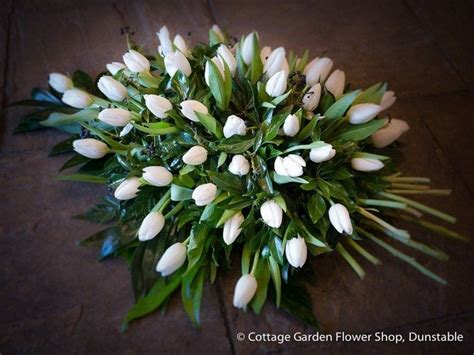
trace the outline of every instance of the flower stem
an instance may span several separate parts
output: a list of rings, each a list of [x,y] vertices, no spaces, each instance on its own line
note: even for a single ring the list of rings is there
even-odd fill
[[[452,190],[448,189],[439,189],[419,190],[399,189],[388,189],[387,192],[389,192],[397,194],[420,194],[433,195],[446,196],[451,194]]]
[[[456,218],[450,215],[420,203],[391,193],[383,192],[379,192],[379,195],[393,200],[405,203],[410,206],[418,209],[441,219],[450,223],[456,223]]]
[[[430,183],[432,179],[425,177],[403,177],[396,175],[397,176],[392,176],[384,177],[383,180],[384,180],[397,183]]]
[[[392,182],[392,188],[397,189],[416,190],[428,190],[431,188],[427,185],[414,184],[404,183],[398,183]]]
[[[408,206],[404,203],[396,202],[387,200],[369,199],[363,199],[359,200],[359,202],[365,205],[372,206],[378,206],[391,208],[400,209],[404,209]]]
[[[336,249],[339,253],[349,264],[361,279],[363,279],[366,275],[364,271],[360,265],[349,253],[341,244],[341,243],[336,244]]]
[[[381,261],[370,253],[365,249],[357,243],[357,242],[350,238],[347,239],[347,240],[349,244],[353,248],[369,261],[373,264],[376,265],[381,264]]]
[[[184,202],[182,201],[181,201],[167,213],[164,217],[166,219],[168,219],[172,217],[181,210],[184,206]]]
[[[250,274],[252,274],[252,276],[255,272],[258,264],[260,253],[260,249],[258,249],[254,257],[252,268]]]
[[[400,238],[409,239],[410,237],[409,233],[407,231],[403,230],[397,228],[366,210],[358,206],[357,210],[359,213],[383,227],[389,231],[390,231],[395,235],[399,236]]]
[[[171,200],[171,190],[168,190],[161,198],[153,208],[152,211],[155,212],[163,212],[163,210],[164,210]]]

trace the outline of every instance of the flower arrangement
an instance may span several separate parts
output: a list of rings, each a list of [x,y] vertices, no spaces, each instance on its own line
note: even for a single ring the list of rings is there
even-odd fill
[[[229,36],[214,25],[209,32],[209,44],[198,44],[192,49],[179,34],[172,41],[166,26],[157,33],[160,43],[157,53],[147,55],[127,38],[128,52],[123,55],[123,62],[111,62],[95,82],[84,72],[77,70],[71,78],[58,72],[49,75],[50,90],[34,89],[31,98],[15,104],[41,107],[22,119],[15,131],[22,132],[51,126],[72,134],[53,148],[51,154],[75,152],[60,171],[80,166],[76,173],[59,175],[59,179],[104,184],[110,191],[99,204],[77,217],[109,226],[79,243],[86,246],[99,246],[101,259],[122,256],[129,264],[136,303],[124,318],[124,325],[157,309],[164,309],[171,295],[180,288],[184,307],[193,323],[198,324],[204,281],[215,282],[218,267],[230,268],[232,251],[241,255],[241,276],[235,287],[233,305],[259,313],[268,296],[279,306],[310,326],[319,328],[304,282],[311,282],[311,268],[307,267],[309,259],[325,253],[339,253],[361,279],[366,274],[354,255],[378,265],[380,260],[361,246],[366,242],[374,243],[439,283],[446,281],[391,244],[400,243],[440,260],[448,259],[443,251],[412,239],[409,232],[393,225],[396,220],[413,223],[445,236],[462,240],[466,237],[422,218],[431,215],[449,223],[455,223],[455,218],[404,196],[419,194],[446,195],[451,191],[429,188],[429,178],[402,176],[385,148],[393,143],[409,128],[408,124],[385,113],[397,98],[382,82],[363,90],[352,90],[346,83],[345,72],[333,70],[333,61],[326,57],[309,60],[308,50],[300,57],[282,48],[261,47],[257,33],[251,33],[232,46]]]

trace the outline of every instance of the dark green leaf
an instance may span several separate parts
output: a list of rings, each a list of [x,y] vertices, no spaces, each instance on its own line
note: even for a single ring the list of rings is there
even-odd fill
[[[324,116],[329,119],[333,119],[343,117],[345,113],[354,101],[361,90],[357,90],[346,94],[339,99],[333,104],[325,111]]]

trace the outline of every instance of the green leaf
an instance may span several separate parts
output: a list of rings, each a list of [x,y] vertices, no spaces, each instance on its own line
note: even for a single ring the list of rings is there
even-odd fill
[[[98,114],[97,110],[88,109],[84,109],[73,114],[67,114],[58,112],[54,112],[49,115],[48,119],[40,122],[40,124],[46,127],[58,127],[77,123],[82,122],[86,122],[91,121],[97,118]]]
[[[227,158],[227,153],[223,152],[221,152],[219,156],[217,166],[218,168],[224,164]]]
[[[289,283],[283,286],[280,308],[304,323],[312,327],[318,332],[320,329],[318,322],[313,312],[311,297],[305,287],[300,283],[292,279],[291,278]]]
[[[170,134],[179,132],[179,129],[177,127],[170,123],[162,121],[162,122],[149,123],[149,124],[145,123],[144,125],[140,125],[136,123],[132,122],[132,125],[138,130],[143,132],[148,133],[153,136],[156,136]]]
[[[80,135],[75,134],[58,143],[53,147],[49,153],[49,156],[60,155],[58,154],[68,153],[73,151],[73,147],[72,144],[74,140],[80,139]]]
[[[325,118],[332,119],[343,117],[345,113],[354,101],[361,90],[357,90],[352,92],[351,92],[344,95],[327,109],[327,110],[324,114]]]
[[[324,199],[320,194],[314,193],[308,200],[307,206],[307,210],[314,225],[315,224],[316,224],[321,217],[325,214],[326,210],[326,204]]]
[[[315,128],[317,123],[320,119],[320,115],[319,114],[314,116],[313,117],[309,122],[298,134],[295,138],[296,142],[300,142],[311,136],[311,135]]]
[[[171,200],[174,201],[183,201],[191,199],[192,197],[193,190],[188,188],[183,187],[175,184],[171,184]]]
[[[272,172],[271,175],[274,182],[281,185],[281,184],[294,183],[306,184],[309,182],[308,181],[304,179],[299,177],[295,177],[285,176],[277,174],[274,172]]]
[[[267,293],[268,285],[270,278],[270,271],[267,262],[262,258],[258,261],[258,265],[254,275],[257,281],[257,290],[250,304],[253,310],[256,314],[260,314],[267,297]]]
[[[338,136],[338,138],[344,141],[359,141],[365,139],[369,137],[374,133],[387,124],[388,119],[384,118],[386,119],[374,120],[361,124],[351,125]]]
[[[317,148],[324,146],[326,144],[322,141],[316,141],[309,144],[303,145],[299,145],[293,146],[285,150],[283,153],[287,153],[298,150],[306,150],[310,149]]]
[[[102,197],[102,202],[94,206],[82,214],[76,215],[73,218],[87,221],[97,223],[107,223],[113,220],[117,215],[120,205],[116,200],[109,196]]]
[[[221,74],[216,64],[212,60],[208,59],[207,63],[209,66],[209,85],[212,95],[216,101],[217,106],[220,111],[224,111],[227,109],[226,100],[226,92],[224,84],[224,79]]]
[[[206,128],[220,140],[223,136],[222,129],[222,125],[215,118],[210,115],[205,114],[195,111],[197,112],[195,112],[201,124]]]
[[[260,56],[260,47],[258,38],[256,33],[254,32],[252,35],[252,45],[253,55],[251,64],[250,75],[252,83],[255,84],[263,73],[263,65]]]
[[[84,90],[89,93],[94,93],[96,90],[93,79],[86,73],[85,72],[80,70],[76,70],[73,75],[72,79],[75,88],[79,88]]]
[[[194,269],[197,270],[191,274],[185,273],[187,274],[183,277],[181,294],[184,307],[186,312],[194,325],[199,326],[200,324],[200,308],[202,296],[203,286],[205,279],[205,268],[199,266],[201,265],[196,265]]]
[[[281,277],[279,265],[273,256],[269,256],[268,261],[272,279],[276,294],[276,305],[278,309],[280,307],[281,299]]]
[[[387,87],[387,83],[377,83],[364,91],[358,96],[354,102],[354,104],[366,103],[370,103],[379,104],[385,92]]]
[[[90,159],[81,155],[77,154],[75,154],[63,164],[59,170],[59,172],[60,172],[67,169],[90,161]]]
[[[84,174],[76,173],[78,174],[65,175],[57,176],[58,181],[59,180],[66,181],[71,181],[86,182],[91,183],[104,184],[109,180],[105,177],[96,176],[92,175]]]
[[[222,139],[221,142],[216,146],[217,150],[228,153],[235,154],[240,154],[246,152],[249,148],[253,146],[255,138],[253,137],[248,137],[235,135],[227,139]]]
[[[215,172],[208,170],[207,173],[212,182],[218,186],[221,189],[229,192],[238,194],[243,192],[243,188],[241,183],[241,179],[235,175],[228,173],[223,173]]]

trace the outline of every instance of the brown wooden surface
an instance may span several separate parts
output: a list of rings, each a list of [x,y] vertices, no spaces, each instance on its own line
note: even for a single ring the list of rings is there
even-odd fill
[[[375,246],[366,246],[384,261],[378,268],[361,261],[369,275],[361,282],[340,257],[334,255],[321,257],[314,263],[318,281],[311,289],[315,309],[325,331],[368,332],[427,332],[462,331],[466,340],[461,344],[417,343],[394,344],[296,343],[267,343],[237,342],[237,332],[290,333],[309,330],[268,303],[260,317],[238,311],[231,306],[232,291],[239,274],[238,259],[234,261],[234,270],[218,278],[217,284],[205,288],[202,311],[203,329],[195,329],[187,319],[178,297],[173,298],[166,316],[155,314],[133,325],[125,335],[119,332],[120,320],[133,301],[127,268],[120,260],[98,263],[96,251],[76,246],[75,242],[101,228],[69,218],[91,205],[103,190],[94,186],[54,181],[57,170],[66,157],[47,158],[47,152],[63,135],[53,131],[12,136],[11,132],[23,111],[10,108],[1,123],[0,153],[0,258],[1,262],[0,285],[0,354],[27,353],[221,353],[335,353],[447,353],[472,353],[474,348],[473,247],[412,228],[415,236],[447,251],[451,259],[444,263],[416,255],[420,260],[449,281],[448,287],[439,286]],[[314,56],[326,52],[345,73],[354,87],[363,87],[385,79],[400,98],[390,111],[393,116],[406,119],[412,128],[402,140],[403,170],[410,175],[432,176],[435,185],[455,189],[451,198],[423,198],[460,218],[456,229],[468,235],[473,233],[472,210],[474,185],[473,102],[473,2],[469,1],[275,1],[115,1],[3,0],[0,9],[0,102],[2,106],[27,96],[32,86],[45,86],[48,72],[54,71],[71,72],[78,68],[97,74],[109,62],[120,58],[126,47],[119,28],[128,24],[136,32],[135,39],[149,49],[157,46],[155,32],[164,24],[195,42],[206,40],[208,27],[215,21],[238,37],[254,29],[259,31],[263,43],[274,47],[282,45],[300,52],[307,47]]]

